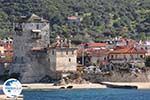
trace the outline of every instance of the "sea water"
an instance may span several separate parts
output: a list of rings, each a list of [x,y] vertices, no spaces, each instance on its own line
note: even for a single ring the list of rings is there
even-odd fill
[[[150,90],[138,90],[130,89],[132,90],[126,89],[72,89],[68,90],[58,90],[36,91],[23,91],[24,99],[25,100],[150,100]]]

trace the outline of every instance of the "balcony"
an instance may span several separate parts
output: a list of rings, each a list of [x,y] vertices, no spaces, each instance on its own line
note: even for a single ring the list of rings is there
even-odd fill
[[[130,59],[125,59],[119,58],[121,59],[109,59],[111,62],[116,63],[126,63],[124,62],[133,63],[143,63],[144,61],[145,60],[140,58]]]
[[[38,31],[32,34],[32,39],[41,39],[43,37],[39,34],[41,33],[38,33]]]
[[[40,35],[34,35],[33,34],[32,39],[41,39],[43,37]]]
[[[35,33],[40,33],[42,31],[38,29],[33,29],[32,32]]]
[[[38,58],[42,58],[46,56],[47,56],[47,48],[39,47],[33,47],[32,49],[31,47],[31,52],[34,57]]]
[[[41,30],[35,29],[33,29],[32,32],[32,39],[41,39],[42,36],[40,34]]]
[[[34,47],[30,49],[32,50],[30,51],[35,52],[47,52],[47,48],[41,47]]]

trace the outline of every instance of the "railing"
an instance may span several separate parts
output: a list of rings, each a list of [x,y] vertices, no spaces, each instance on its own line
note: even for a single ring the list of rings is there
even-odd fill
[[[144,62],[144,59],[137,58],[133,59],[108,59],[113,62],[119,62],[117,63],[121,62],[119,63],[124,62],[137,63]]]
[[[43,37],[40,35],[36,35],[34,36],[33,34],[32,39],[41,39]]]

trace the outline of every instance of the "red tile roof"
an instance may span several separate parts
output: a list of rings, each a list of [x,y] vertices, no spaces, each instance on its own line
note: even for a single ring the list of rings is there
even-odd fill
[[[108,55],[110,51],[107,49],[103,49],[105,50],[100,50],[94,51],[89,53],[90,56],[99,57],[100,57]]]
[[[44,49],[43,47],[34,47],[30,50],[35,51],[40,51]]]
[[[80,17],[76,16],[69,16],[68,19],[71,20],[76,20]]]
[[[105,47],[109,45],[106,43],[83,43],[78,46],[81,48],[95,48],[98,47],[96,48],[101,47]]]
[[[104,47],[108,45],[105,43],[88,43],[88,45],[87,43],[88,47]]]
[[[1,46],[4,47],[5,51],[4,49],[4,54],[0,54],[1,58],[3,56],[5,57],[0,59],[0,63],[11,63],[12,62],[13,54],[13,44],[11,43],[3,43],[5,42],[1,43]]]
[[[127,47],[124,46],[122,47],[117,47],[113,50],[115,51],[111,51],[110,54],[145,54],[146,52],[146,50],[142,49],[138,49],[134,47],[129,47],[125,46]]]

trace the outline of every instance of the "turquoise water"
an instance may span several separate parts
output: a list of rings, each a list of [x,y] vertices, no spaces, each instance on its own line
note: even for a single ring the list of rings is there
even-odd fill
[[[135,90],[119,89],[86,89],[84,90],[58,90],[42,91],[25,91],[23,92],[24,98],[24,100],[150,100],[150,90]]]

